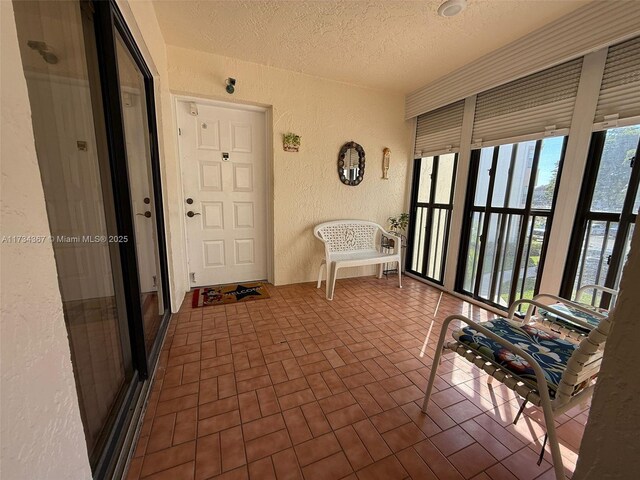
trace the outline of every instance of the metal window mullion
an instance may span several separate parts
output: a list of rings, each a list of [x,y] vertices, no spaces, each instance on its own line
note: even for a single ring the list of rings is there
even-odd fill
[[[478,297],[483,271],[482,265],[484,261],[484,256],[486,249],[487,238],[486,237],[490,219],[491,217],[491,206],[495,181],[495,171],[497,167],[497,163],[500,146],[494,148],[492,162],[490,172],[490,178],[485,205],[485,215],[482,229],[480,251],[478,258],[478,274],[475,280],[473,295]],[[480,163],[481,157],[478,155],[478,166]]]
[[[514,264],[514,271],[519,273],[522,261],[522,257],[526,235],[526,228],[524,228],[531,216],[531,205],[533,196],[533,192],[535,187],[534,182],[529,181],[524,216],[521,226],[517,251]],[[532,165],[531,172],[536,172],[538,167],[540,153],[542,144],[542,140],[538,140],[536,143]],[[514,301],[517,288],[517,280],[511,284],[510,297],[508,303],[510,304]]]

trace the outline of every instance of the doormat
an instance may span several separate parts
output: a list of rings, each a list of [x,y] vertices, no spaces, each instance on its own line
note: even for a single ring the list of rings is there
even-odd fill
[[[240,302],[264,299],[270,296],[264,283],[260,282],[249,282],[245,283],[241,283],[207,287],[197,288],[193,291],[192,304],[193,308],[208,306],[228,304]]]

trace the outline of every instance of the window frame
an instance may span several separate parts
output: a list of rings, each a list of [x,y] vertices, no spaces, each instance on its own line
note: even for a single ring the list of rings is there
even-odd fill
[[[464,282],[470,245],[473,215],[478,212],[482,217],[481,221],[482,229],[478,237],[481,242],[477,263],[480,267],[485,262],[486,245],[485,238],[492,213],[502,216],[519,215],[523,218],[519,228],[517,248],[512,272],[520,272],[526,249],[528,259],[535,223],[534,219],[540,217],[546,218],[545,231],[542,243],[533,295],[538,293],[543,274],[562,173],[568,140],[566,134],[563,139],[554,190],[550,209],[533,208],[532,203],[538,169],[542,144],[548,137],[488,146],[494,148],[491,164],[489,181],[485,206],[475,206],[475,196],[479,171],[481,154],[483,147],[474,148],[471,152],[469,177],[465,201],[458,260],[454,290],[457,292],[500,310],[507,311],[509,307],[497,303],[480,295],[482,272],[476,271],[472,291],[465,290]],[[536,141],[525,205],[523,208],[509,207],[496,207],[492,205],[496,177],[495,173],[501,146],[517,145],[526,141]],[[495,266],[501,255],[500,251],[495,255],[494,266],[491,271],[492,276],[489,297],[495,297],[495,276],[500,273]],[[508,305],[513,304],[518,288],[519,278],[510,284]],[[513,178],[511,174],[517,150],[512,151],[507,184],[511,184]],[[520,299],[524,291],[525,281],[520,289]],[[509,189],[505,195],[505,203],[508,204]],[[500,239],[505,232],[502,221]],[[528,230],[529,242],[525,246]]]
[[[407,252],[405,262],[405,271],[411,274],[439,285],[444,285],[444,278],[453,209],[453,202],[459,154],[455,151],[443,154],[422,156],[414,159],[410,209],[410,219],[408,233]],[[431,243],[431,235],[433,224],[434,210],[446,211],[447,217],[443,242],[442,255],[439,276],[439,280],[428,275],[429,267],[429,254]],[[448,203],[436,203],[435,199],[440,157],[449,154],[454,154],[454,163],[452,171],[451,186]],[[427,216],[424,228],[425,239],[422,264],[422,272],[411,269],[413,256],[418,246],[414,242],[417,225],[417,213],[420,208],[426,209]],[[418,202],[422,162],[429,157],[433,159],[430,184],[429,202]]]
[[[569,248],[559,295],[565,298],[572,298],[573,291],[582,254],[583,244],[587,229],[591,222],[597,221],[618,223],[617,231],[603,286],[610,288],[614,288],[619,271],[623,263],[624,246],[630,227],[635,224],[638,214],[633,212],[633,208],[637,192],[640,187],[640,162],[638,158],[640,151],[640,138],[636,148],[636,154],[632,159],[631,172],[627,191],[621,213],[590,211],[606,140],[607,130],[600,130],[592,133],[575,219],[571,235]],[[611,300],[611,295],[603,292],[598,306],[602,308],[609,308]]]

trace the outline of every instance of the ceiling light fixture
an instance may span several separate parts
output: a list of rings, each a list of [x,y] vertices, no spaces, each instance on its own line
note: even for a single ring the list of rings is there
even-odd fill
[[[438,14],[442,17],[452,17],[460,13],[466,8],[467,4],[467,0],[447,0],[438,7]]]

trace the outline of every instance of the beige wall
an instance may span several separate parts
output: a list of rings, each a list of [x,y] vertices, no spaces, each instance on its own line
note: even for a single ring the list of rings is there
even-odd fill
[[[315,279],[323,252],[321,244],[312,235],[313,226],[324,221],[345,218],[373,220],[385,226],[388,217],[404,211],[407,168],[409,164],[411,131],[410,122],[404,122],[404,96],[359,87],[212,54],[168,46],[169,81],[172,92],[226,101],[243,102],[272,107],[273,133],[274,269],[274,280],[277,285],[309,281]],[[336,167],[337,155],[342,144],[352,140],[362,145],[367,155],[366,173],[363,183],[356,187],[345,186],[338,179]],[[281,135],[289,130],[302,136],[300,153],[289,153],[282,150]],[[382,149],[391,148],[392,162],[388,182],[381,179]],[[237,79],[236,94],[228,95],[225,91],[225,79],[230,76]],[[341,277],[372,273],[372,269],[345,269]]]
[[[605,348],[605,354],[593,398],[588,421],[582,442],[573,479],[624,479],[637,478],[640,471],[639,439],[640,423],[640,409],[638,405],[640,397],[640,377],[637,366],[638,348],[638,340],[640,336],[640,322],[638,316],[640,309],[640,297],[639,292],[640,276],[640,220],[636,225],[630,253],[621,281],[620,294],[613,317],[613,327]]]
[[[50,242],[37,244],[0,244],[1,310],[1,465],[2,477],[9,479],[35,478],[88,479],[91,475],[75,386],[54,258]],[[1,104],[0,108],[1,138],[1,204],[0,229],[2,235],[50,235],[42,185],[36,156],[26,82],[22,71],[12,4],[4,0],[0,3],[1,15]]]

